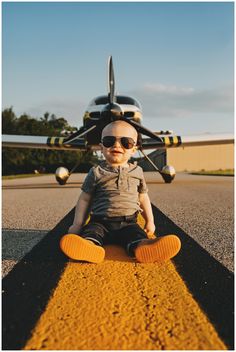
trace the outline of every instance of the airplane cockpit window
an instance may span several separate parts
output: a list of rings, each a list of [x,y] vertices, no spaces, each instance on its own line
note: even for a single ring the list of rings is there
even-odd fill
[[[116,103],[126,105],[134,105],[140,109],[141,109],[141,107],[139,103],[136,99],[133,98],[128,96],[123,96],[119,95],[115,97],[115,99]],[[106,95],[107,96],[103,95],[105,96],[100,96],[92,100],[89,105],[91,106],[96,105],[104,105],[108,103],[108,96]]]
[[[117,103],[119,104],[130,105],[134,105],[140,109],[141,109],[141,107],[137,100],[131,97],[125,96],[117,96]]]
[[[93,102],[94,102],[94,105],[103,105],[108,103],[108,96],[102,96],[95,98]]]

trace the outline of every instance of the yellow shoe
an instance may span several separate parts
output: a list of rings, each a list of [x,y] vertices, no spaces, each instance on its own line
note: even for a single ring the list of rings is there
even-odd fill
[[[140,243],[135,250],[135,256],[138,262],[145,263],[149,263],[156,262],[160,263],[170,259],[176,255],[179,251],[181,247],[181,243],[179,238],[174,235],[168,235],[158,238],[145,240]]]
[[[96,245],[90,241],[83,238],[78,235],[72,234],[68,234],[64,236],[63,236],[60,241],[60,247],[64,254],[68,256],[70,258],[75,260],[84,261],[95,263],[99,263],[102,262],[105,256],[105,252],[104,248],[98,245]]]

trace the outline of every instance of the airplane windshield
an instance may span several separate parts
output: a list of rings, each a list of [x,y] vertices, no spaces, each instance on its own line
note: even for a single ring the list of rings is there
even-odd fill
[[[140,109],[141,109],[141,107],[139,103],[136,99],[133,98],[128,96],[123,96],[119,95],[115,97],[116,101],[116,103],[126,105],[134,105]],[[88,105],[103,105],[108,103],[108,96],[100,96],[96,98],[92,100],[92,102]]]

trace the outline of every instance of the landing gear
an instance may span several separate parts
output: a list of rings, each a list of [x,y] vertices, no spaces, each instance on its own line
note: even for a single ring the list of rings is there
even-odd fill
[[[66,168],[65,167],[61,167],[57,168],[55,173],[55,177],[59,185],[65,185],[71,174],[74,172],[81,162],[81,160],[80,159],[70,171]],[[86,156],[90,151],[88,149],[87,151],[84,155],[84,159]]]
[[[163,167],[161,171],[161,175],[163,178],[166,184],[167,183],[171,183],[175,177],[176,173],[174,167],[172,166],[167,165]]]
[[[69,170],[67,168],[63,167],[60,167],[56,169],[55,176],[58,183],[58,184],[63,185],[65,185],[70,175]]]

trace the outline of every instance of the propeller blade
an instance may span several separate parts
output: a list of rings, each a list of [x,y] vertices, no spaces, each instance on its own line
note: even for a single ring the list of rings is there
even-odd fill
[[[108,63],[108,99],[110,104],[114,103],[115,85],[114,73],[113,66],[112,56],[109,56]]]
[[[158,141],[162,144],[163,144],[163,140],[158,136],[155,134],[150,130],[136,122],[132,120],[122,118],[124,119],[121,119],[127,122],[133,126],[137,131],[138,132],[149,137],[154,139]]]

